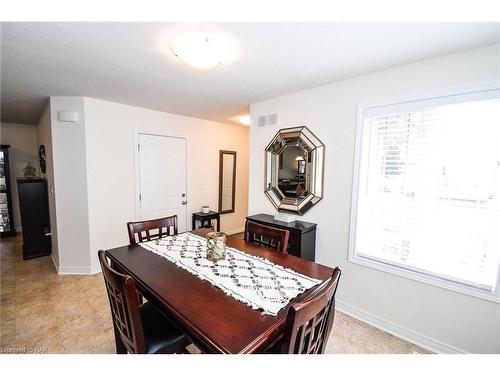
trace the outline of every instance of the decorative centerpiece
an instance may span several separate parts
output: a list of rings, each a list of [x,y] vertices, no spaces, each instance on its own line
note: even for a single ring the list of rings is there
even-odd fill
[[[36,168],[31,165],[31,162],[28,161],[26,167],[23,168],[22,173],[23,171],[23,176],[27,178],[32,178],[36,177]]]
[[[225,233],[221,232],[210,232],[206,235],[207,241],[207,250],[206,255],[207,259],[212,261],[225,259],[226,247],[226,237]]]
[[[208,205],[205,205],[201,206],[201,212],[207,214],[205,213],[209,213],[209,207]]]

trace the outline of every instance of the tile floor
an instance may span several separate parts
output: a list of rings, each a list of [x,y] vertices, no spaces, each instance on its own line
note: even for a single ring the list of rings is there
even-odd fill
[[[0,278],[0,293],[1,297],[0,310],[0,354],[14,350],[22,352],[27,351],[54,353],[114,353],[114,339],[108,302],[101,274],[87,276],[57,275],[50,257],[45,257],[23,261],[21,248],[22,238],[18,237],[1,239]],[[423,349],[337,311],[332,334],[327,349],[327,353],[427,353]]]

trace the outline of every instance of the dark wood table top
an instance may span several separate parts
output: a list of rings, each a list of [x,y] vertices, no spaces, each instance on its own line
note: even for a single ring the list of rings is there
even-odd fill
[[[223,353],[249,353],[258,352],[270,344],[282,332],[288,308],[283,308],[277,316],[263,315],[260,310],[255,310],[227,295],[223,291],[163,258],[137,245],[130,245],[107,250],[108,255],[116,267],[134,278],[138,288],[147,299],[174,319],[192,340],[205,351]],[[227,245],[250,254],[266,258],[272,262],[294,270],[305,275],[325,281],[333,274],[333,269],[293,256],[262,248],[245,242],[242,235],[229,237]],[[295,298],[303,298],[318,289],[317,285]],[[192,232],[203,236],[209,231],[205,229],[197,229]]]

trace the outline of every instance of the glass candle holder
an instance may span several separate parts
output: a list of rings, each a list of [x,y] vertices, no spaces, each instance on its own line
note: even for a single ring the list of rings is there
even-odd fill
[[[210,232],[206,235],[207,243],[207,250],[206,255],[207,259],[212,261],[217,260],[225,259],[226,247],[226,237],[225,233],[221,232]]]

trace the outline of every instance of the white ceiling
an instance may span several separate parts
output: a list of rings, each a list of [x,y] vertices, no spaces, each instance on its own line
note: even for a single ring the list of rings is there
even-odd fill
[[[250,103],[292,92],[415,61],[500,42],[500,23],[423,23],[417,24],[357,23],[266,23],[231,23],[212,25],[196,25],[156,23],[1,23],[1,119],[6,122],[23,123],[36,123],[49,96],[86,96],[173,113],[230,123],[232,117],[247,112]],[[162,53],[158,42],[179,31],[192,28],[222,29],[239,40],[243,54],[239,60],[207,72],[196,71],[179,62],[174,56]]]

